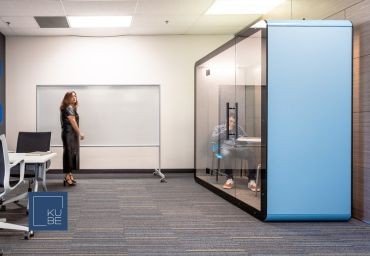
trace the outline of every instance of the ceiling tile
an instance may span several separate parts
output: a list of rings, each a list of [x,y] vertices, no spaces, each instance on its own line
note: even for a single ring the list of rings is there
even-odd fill
[[[214,35],[233,35],[242,30],[245,26],[193,26],[185,32],[187,33],[185,34],[195,34]]]
[[[59,16],[64,15],[64,11],[60,1],[54,0],[0,0],[0,16]]]
[[[142,27],[144,28],[150,26],[163,27],[184,26],[190,26],[196,22],[198,18],[198,16],[185,16],[165,15],[134,15],[131,27],[137,28]],[[168,21],[167,25],[166,21]]]
[[[197,26],[243,26],[245,27],[258,20],[262,16],[258,15],[204,15],[199,18],[199,20],[194,24]]]
[[[139,2],[136,13],[139,14],[162,14],[185,15],[197,15],[202,14],[210,7],[214,0],[155,0],[157,1],[149,0],[139,0]]]
[[[6,22],[9,22],[9,27],[13,29],[14,28],[39,28],[38,24],[37,23],[33,17],[17,17],[11,16],[13,17],[1,17],[1,19],[7,26]]]
[[[0,17],[0,28],[4,28],[8,27],[8,24],[6,24],[6,21],[2,20],[2,17]]]
[[[168,34],[176,35],[180,35],[185,34],[188,28],[188,26],[151,26],[149,27],[143,27],[131,28],[129,33],[131,34],[129,35],[170,35]]]
[[[137,0],[117,1],[66,1],[64,0],[63,3],[66,13],[66,15],[73,16],[81,16],[94,15],[98,16],[121,15],[133,15],[135,10]]]

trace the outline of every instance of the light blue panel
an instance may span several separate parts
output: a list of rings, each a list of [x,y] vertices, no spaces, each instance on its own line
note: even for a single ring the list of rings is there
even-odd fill
[[[268,20],[267,23],[270,28],[274,26],[274,27],[278,26],[287,27],[295,27],[293,26],[302,27],[352,27],[352,23],[350,21],[346,20]]]
[[[331,21],[315,21],[314,26],[308,21],[292,21],[290,26],[286,20],[284,24],[268,23],[268,102],[267,191],[267,220],[347,220],[351,215],[351,139],[352,93],[352,29],[349,22],[337,22],[343,25],[336,27],[329,26]]]

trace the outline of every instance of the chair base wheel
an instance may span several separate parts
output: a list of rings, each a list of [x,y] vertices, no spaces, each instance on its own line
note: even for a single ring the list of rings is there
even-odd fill
[[[26,231],[24,234],[24,238],[25,240],[29,240],[30,238],[34,236],[34,232],[32,231]]]

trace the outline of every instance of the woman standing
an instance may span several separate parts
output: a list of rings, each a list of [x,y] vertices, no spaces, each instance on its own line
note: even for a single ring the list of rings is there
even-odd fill
[[[61,104],[60,108],[61,114],[60,116],[62,129],[63,153],[63,172],[65,176],[63,183],[65,187],[67,183],[69,186],[77,184],[72,174],[72,171],[79,171],[79,153],[80,139],[83,140],[84,139],[84,135],[79,128],[79,116],[77,112],[78,100],[77,102],[77,97],[76,92],[72,91],[66,93]]]

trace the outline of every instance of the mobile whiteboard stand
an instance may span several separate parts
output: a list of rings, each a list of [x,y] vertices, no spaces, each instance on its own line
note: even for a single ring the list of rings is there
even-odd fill
[[[168,183],[167,182],[167,181],[164,174],[161,171],[161,149],[159,144],[158,148],[159,154],[158,152],[159,158],[159,168],[155,169],[155,172],[154,170],[153,175],[156,175],[160,177],[160,182]]]
[[[167,181],[164,174],[161,171],[161,114],[160,116],[161,110],[161,99],[160,84],[159,87],[159,130],[158,128],[159,136],[158,153],[158,169],[155,169],[154,173],[153,171],[153,175],[156,175],[160,177],[160,182],[163,183],[167,183]]]

